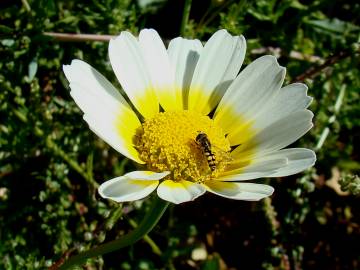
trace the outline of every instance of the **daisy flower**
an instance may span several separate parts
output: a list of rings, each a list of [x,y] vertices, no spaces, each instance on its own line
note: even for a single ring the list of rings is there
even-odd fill
[[[120,203],[144,198],[155,190],[161,199],[177,204],[196,199],[207,191],[230,199],[256,201],[271,195],[274,189],[268,185],[244,182],[248,180],[266,177],[282,177],[300,172],[313,165],[316,159],[314,151],[302,148],[283,149],[304,135],[312,126],[312,113],[306,109],[311,101],[305,84],[295,83],[282,88],[286,69],[279,65],[275,57],[269,55],[258,58],[239,73],[246,52],[246,42],[244,36],[232,36],[225,30],[220,30],[213,34],[204,46],[199,40],[191,40],[178,37],[170,41],[167,49],[157,32],[152,29],[143,29],[137,38],[125,31],[109,42],[109,56],[111,65],[127,97],[123,96],[108,80],[88,64],[80,60],[73,60],[71,64],[63,67],[65,75],[70,83],[71,95],[84,113],[84,118],[91,130],[121,154],[139,164],[141,169],[104,182],[99,188],[100,195]]]

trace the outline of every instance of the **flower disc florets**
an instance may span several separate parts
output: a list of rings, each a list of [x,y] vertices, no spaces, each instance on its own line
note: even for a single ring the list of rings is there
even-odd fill
[[[171,173],[167,178],[175,181],[186,180],[196,182],[202,182],[210,179],[225,169],[226,162],[229,158],[230,145],[223,132],[210,118],[193,111],[185,111],[175,112],[161,112],[154,117],[145,121],[142,126],[137,135],[135,145],[140,154],[140,158],[146,163],[149,169],[157,172],[170,171]],[[212,145],[211,151],[215,156],[216,169],[212,172],[209,166],[207,158],[202,148],[195,140],[200,131],[205,133]]]

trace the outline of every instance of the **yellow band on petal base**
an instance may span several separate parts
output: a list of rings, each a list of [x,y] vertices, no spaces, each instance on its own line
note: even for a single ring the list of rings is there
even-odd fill
[[[229,142],[232,147],[236,147],[231,153],[231,164],[228,165],[227,170],[231,174],[233,173],[232,170],[237,170],[237,175],[246,167],[250,165],[253,161],[254,155],[256,154],[256,150],[258,143],[255,139],[255,135],[259,132],[254,128],[254,120],[250,120],[245,118],[241,113],[237,112],[230,106],[223,106],[222,110],[215,113],[214,122],[222,127],[227,134],[227,138]],[[246,149],[242,146],[246,145]]]
[[[224,171],[230,156],[230,145],[221,128],[214,123],[210,118],[197,112],[184,110],[186,111],[162,112],[150,119],[146,119],[141,128],[138,129],[137,135],[135,141],[135,146],[139,153],[140,158],[147,164],[149,170],[160,172],[169,171],[172,173],[165,178],[176,181],[186,180],[194,182],[203,182],[217,176],[220,172]],[[195,139],[200,132],[205,133],[208,137],[212,145],[211,150],[215,157],[216,170],[212,170],[209,166],[207,157]]]

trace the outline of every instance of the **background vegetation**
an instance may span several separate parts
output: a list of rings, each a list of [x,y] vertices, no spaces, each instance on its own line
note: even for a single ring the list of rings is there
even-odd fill
[[[317,150],[318,160],[314,168],[302,174],[282,179],[264,179],[277,188],[272,198],[256,203],[228,200],[207,194],[194,202],[171,207],[149,237],[133,246],[88,262],[86,269],[354,269],[360,269],[360,227],[359,180],[356,176],[359,172],[360,107],[359,30],[360,3],[354,0],[269,0],[251,1],[193,0],[189,21],[185,29],[185,36],[206,41],[213,32],[223,27],[233,34],[243,34],[249,43],[245,64],[264,54],[274,54],[287,69],[286,84],[293,81],[304,81],[309,87],[309,94],[315,98],[310,108],[315,114],[315,127],[297,145]],[[135,227],[147,210],[148,200],[118,205],[99,198],[95,188],[105,180],[131,170],[135,167],[91,132],[82,118],[81,112],[71,98],[61,66],[76,58],[83,59],[96,68],[120,88],[110,67],[107,54],[108,42],[64,40],[43,34],[47,32],[115,35],[125,29],[135,34],[144,27],[154,27],[166,41],[178,36],[184,7],[184,1],[146,0],[55,0],[3,0],[0,4],[0,269],[44,269],[66,255],[118,237]],[[342,185],[348,192],[341,191],[338,179]]]

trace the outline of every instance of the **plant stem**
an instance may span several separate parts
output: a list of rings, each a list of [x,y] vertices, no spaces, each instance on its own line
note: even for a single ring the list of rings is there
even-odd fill
[[[89,34],[69,33],[43,32],[43,36],[51,37],[53,41],[62,42],[89,42],[87,41],[109,42],[111,39],[116,37],[116,35]],[[326,61],[324,59],[318,56],[314,55],[309,55],[296,51],[292,50],[289,54],[285,54],[279,47],[263,47],[259,48],[251,49],[250,54],[254,55],[273,54],[278,58],[282,56],[285,56],[291,59],[306,61],[312,63],[317,63],[322,64]],[[165,44],[169,44],[170,40],[164,40]],[[3,87],[7,86],[1,85]]]
[[[329,124],[330,125],[332,125],[335,121],[338,113],[339,113],[345,94],[346,88],[346,84],[344,84],[340,90],[336,102],[335,101],[334,111],[333,115],[329,118],[327,125],[322,132],[320,137],[315,148],[315,151],[318,152],[322,147],[324,143],[330,132]]]
[[[183,36],[185,35],[186,26],[188,22],[190,13],[191,5],[192,0],[185,0],[184,6],[182,19],[181,24],[180,31],[180,35]]]
[[[109,35],[93,34],[87,34],[67,33],[62,33],[48,32],[44,32],[43,35],[46,36],[50,37],[56,40],[61,41],[68,42],[66,41],[74,42],[93,41],[103,41],[107,42],[116,37],[116,36]]]
[[[148,234],[158,222],[165,211],[169,204],[169,203],[155,196],[155,200],[151,206],[151,210],[147,213],[142,221],[138,227],[131,232],[124,236],[120,238],[99,246],[84,252],[72,257],[63,264],[59,269],[65,270],[77,265],[83,264],[87,259],[105,254],[133,244],[138,241],[144,237],[144,235]]]
[[[313,66],[311,67],[303,73],[296,77],[292,82],[301,82],[309,78],[313,78],[322,73],[324,69],[328,68],[328,67],[333,65],[341,60],[346,58],[352,55],[354,52],[350,50],[346,50],[348,51],[342,51],[337,54],[330,57],[326,59],[324,63],[318,66]]]
[[[224,1],[218,8],[214,8],[214,10],[211,10],[211,14],[205,21],[205,19],[200,23],[198,25],[196,29],[196,33],[197,32],[202,28],[203,28],[218,16],[221,11],[228,6],[233,3],[234,0],[227,0],[229,1]],[[240,4],[243,6],[246,1],[244,1]],[[209,15],[210,13],[210,12],[208,13]],[[205,15],[204,16],[205,18]]]
[[[162,252],[158,246],[148,235],[144,235],[143,239],[144,239],[145,242],[149,244],[154,254],[161,256]],[[128,220],[130,225],[135,229],[139,226],[138,225],[133,219],[129,218]]]

